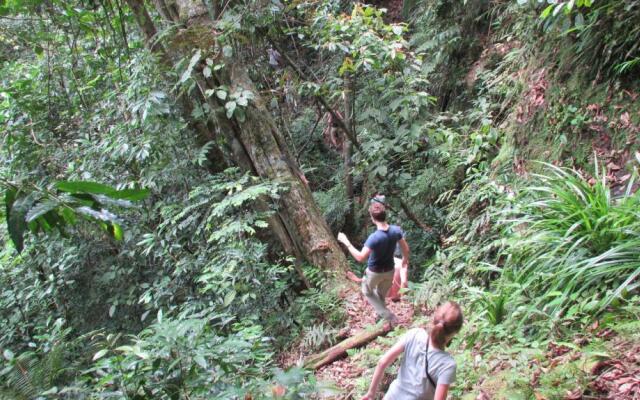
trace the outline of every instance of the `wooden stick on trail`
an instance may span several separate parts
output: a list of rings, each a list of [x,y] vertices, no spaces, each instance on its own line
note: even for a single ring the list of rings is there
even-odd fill
[[[304,367],[312,369],[318,369],[335,361],[343,357],[349,349],[360,347],[368,343],[378,337],[390,331],[389,324],[379,324],[370,326],[360,331],[353,336],[320,353],[308,356],[304,361]]]

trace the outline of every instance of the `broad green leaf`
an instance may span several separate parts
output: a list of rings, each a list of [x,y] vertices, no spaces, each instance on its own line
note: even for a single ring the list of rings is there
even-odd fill
[[[129,189],[117,190],[107,185],[95,182],[85,181],[60,181],[55,184],[55,187],[60,191],[73,194],[98,194],[107,196],[116,199],[136,201],[145,199],[151,192],[147,189]]]
[[[113,237],[116,238],[114,239],[119,241],[123,240],[123,231],[120,225],[116,223],[112,223],[113,233]]]
[[[381,165],[377,167],[375,172],[379,175],[379,176],[384,177],[387,175],[387,168],[385,165]]]
[[[118,351],[124,353],[134,353],[135,351],[133,347],[133,346],[128,345],[124,345],[116,348],[113,350]]]
[[[554,6],[553,4],[548,6],[543,10],[543,11],[540,16],[541,19],[546,19],[551,13],[553,10]]]
[[[191,76],[192,71],[194,67],[200,59],[201,57],[201,51],[199,48],[192,57],[186,69],[181,76],[179,83],[183,83],[187,81]]]
[[[7,216],[8,230],[12,241],[19,252],[22,251],[24,243],[24,233],[29,226],[26,220],[26,215],[28,211],[32,206],[35,201],[36,194],[31,193],[26,196],[15,199]]]
[[[198,365],[204,369],[208,368],[207,367],[207,363],[205,359],[202,355],[196,355],[194,358],[194,360]]]
[[[237,294],[238,293],[234,290],[228,291],[224,298],[223,305],[225,307],[229,306],[233,301],[235,298]]]
[[[102,184],[96,182],[84,181],[60,181],[55,184],[55,186],[58,190],[69,193],[88,193],[109,195],[115,191],[112,187]]]
[[[49,200],[45,200],[41,202],[34,205],[27,213],[25,217],[25,221],[29,222],[33,221],[39,217],[56,208],[60,204],[56,201]]]
[[[72,225],[76,223],[76,215],[72,209],[68,207],[63,207],[61,210],[61,214],[64,220],[67,224]]]
[[[17,191],[16,189],[12,188],[8,188],[5,193],[5,216],[7,219],[10,214],[10,209],[11,209],[16,197]],[[639,157],[637,152],[636,155],[638,159],[640,163],[640,155]]]
[[[564,11],[565,11],[565,14],[569,14],[573,8],[575,3],[575,0],[570,0],[567,4]]]
[[[557,16],[563,9],[565,7],[565,3],[563,2],[561,2],[556,5],[555,6],[553,12],[553,16]]]
[[[226,114],[227,118],[232,118],[234,112],[236,108],[236,102],[234,101],[230,101],[225,104]]]
[[[147,359],[149,358],[149,354],[148,353],[143,351],[137,346],[136,346],[132,349],[134,349],[134,354],[140,358],[143,359]]]
[[[95,361],[103,357],[108,353],[108,349],[102,349],[95,353],[95,354],[92,359],[94,361]]]
[[[113,193],[108,195],[110,197],[116,199],[128,200],[133,201],[138,201],[146,199],[150,193],[150,189],[125,189],[121,190],[118,190]]]
[[[242,91],[242,97],[247,98],[245,99],[251,100],[255,98],[255,96],[253,92],[245,89],[245,90]]]

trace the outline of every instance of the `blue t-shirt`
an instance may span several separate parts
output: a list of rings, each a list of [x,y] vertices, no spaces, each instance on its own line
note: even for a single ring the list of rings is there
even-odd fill
[[[369,236],[364,245],[364,246],[372,250],[368,259],[368,269],[374,272],[386,272],[394,269],[394,253],[396,245],[404,236],[404,235],[400,227],[395,225],[390,225],[387,231],[381,230],[377,230]]]

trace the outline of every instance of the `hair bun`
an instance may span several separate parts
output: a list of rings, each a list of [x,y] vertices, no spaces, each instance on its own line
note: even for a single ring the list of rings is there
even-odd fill
[[[431,337],[435,345],[443,349],[446,344],[447,336],[456,333],[461,329],[463,322],[462,312],[460,306],[454,302],[447,302],[436,309],[433,316]]]

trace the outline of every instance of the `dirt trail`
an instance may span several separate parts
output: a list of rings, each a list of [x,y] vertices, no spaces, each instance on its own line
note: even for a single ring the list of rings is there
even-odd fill
[[[319,369],[316,373],[316,377],[322,380],[334,382],[342,391],[341,399],[349,399],[354,398],[356,380],[361,377],[365,370],[359,366],[353,359],[347,357]],[[367,327],[376,323],[376,315],[373,309],[366,301],[363,295],[359,291],[358,293],[349,293],[345,299],[345,304],[348,317],[346,324],[349,333],[344,336],[352,336],[357,332]],[[387,306],[399,318],[399,323],[397,328],[408,327],[413,323],[414,310],[413,305],[406,301],[392,302],[387,299]],[[364,347],[369,348],[380,348],[383,352],[382,346],[376,339]]]
[[[346,357],[321,368],[316,371],[316,377],[320,380],[335,383],[342,393],[335,399],[353,399],[356,394],[355,386],[357,379],[361,377],[363,373],[370,373],[360,366],[358,360]],[[358,289],[354,289],[342,293],[343,303],[346,308],[347,319],[344,328],[339,335],[342,339],[354,336],[358,332],[376,323],[377,319],[375,312]],[[403,329],[409,327],[413,323],[414,311],[413,305],[406,300],[395,302],[387,300],[387,307],[398,317],[399,323],[395,329]],[[278,363],[281,367],[286,368],[298,364],[310,354],[303,352],[300,346],[291,346],[297,350],[283,354]],[[387,347],[379,343],[379,338],[362,347],[367,349],[376,348],[384,351]]]

